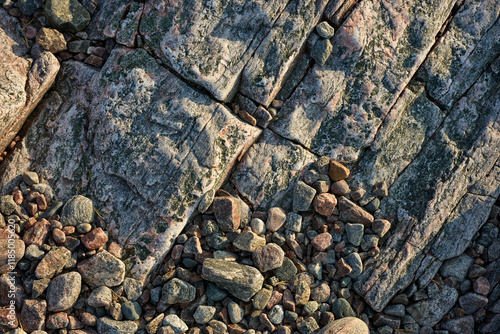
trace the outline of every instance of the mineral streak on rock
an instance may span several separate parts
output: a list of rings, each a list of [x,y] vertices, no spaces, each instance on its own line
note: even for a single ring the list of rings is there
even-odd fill
[[[321,155],[327,155],[338,161],[353,162],[359,157],[359,151],[373,141],[378,128],[392,106],[419,66],[434,43],[434,38],[450,13],[455,0],[425,2],[408,1],[403,4],[392,1],[361,1],[331,39],[334,47],[332,54],[326,64],[321,67],[317,65],[312,68],[278,114],[278,120],[270,125],[272,129],[284,137],[298,142]]]

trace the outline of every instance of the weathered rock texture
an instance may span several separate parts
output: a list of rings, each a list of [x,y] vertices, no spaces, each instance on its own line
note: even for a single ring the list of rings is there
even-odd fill
[[[0,54],[0,65],[2,77],[0,81],[0,152],[4,151],[21,128],[27,118],[53,83],[59,69],[59,62],[50,52],[42,52],[36,60],[28,57],[28,49],[21,35],[21,28],[18,20],[8,14],[4,9],[0,8]]]
[[[189,1],[152,0],[144,3],[127,0],[106,0],[101,3],[87,31],[95,39],[113,38],[118,43],[101,71],[72,60],[64,63],[53,90],[38,107],[34,125],[0,171],[0,188],[10,188],[15,176],[30,168],[52,182],[57,196],[64,200],[80,192],[91,199],[106,219],[112,237],[125,246],[124,259],[128,274],[144,280],[194,213],[202,195],[218,188],[226,178],[255,209],[264,210],[277,206],[292,210],[293,191],[305,167],[322,155],[346,163],[351,169],[350,183],[362,186],[370,197],[376,184],[383,181],[388,184],[388,196],[381,201],[381,214],[395,219],[390,236],[381,247],[381,253],[354,282],[355,289],[375,311],[382,311],[392,298],[414,281],[420,289],[428,285],[444,261],[460,254],[488,217],[491,206],[500,193],[500,2],[493,0],[397,1],[393,0]],[[15,31],[20,27],[0,10],[3,31],[0,36],[10,48],[0,51],[11,65],[5,71],[19,73],[21,78],[37,77],[37,67],[21,57],[27,52]],[[9,106],[6,120],[16,120],[16,111],[32,108],[49,84],[39,79],[34,97],[17,78],[8,84],[19,98],[3,97]],[[313,28],[324,17],[335,27],[332,55],[322,67],[309,54],[318,37]],[[240,120],[220,101],[238,103],[241,109],[258,118],[256,128]],[[4,146],[18,129],[7,123],[10,134],[0,138]],[[43,54],[38,63],[50,65],[50,55]],[[426,314],[434,323],[441,313]],[[281,110],[271,116],[271,105]],[[204,212],[210,203],[203,203]]]

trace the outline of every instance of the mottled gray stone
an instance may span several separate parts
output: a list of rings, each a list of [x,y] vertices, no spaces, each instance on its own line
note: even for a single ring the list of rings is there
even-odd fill
[[[88,198],[81,195],[77,195],[69,199],[64,206],[61,213],[61,223],[65,226],[76,226],[82,224],[88,224],[94,221],[94,209],[92,201]]]
[[[433,326],[441,320],[445,314],[449,312],[455,304],[458,299],[458,293],[456,289],[449,287],[445,284],[444,284],[442,289],[438,289],[438,293],[429,296],[429,299],[423,300],[411,305],[406,308],[408,312],[417,322],[420,326]]]
[[[78,298],[81,290],[81,275],[76,272],[71,272],[57,276],[51,281],[46,292],[46,297],[48,306],[48,310],[53,312],[64,311],[68,309],[74,305]]]
[[[324,66],[331,54],[333,48],[331,42],[327,39],[319,39],[315,44],[311,52],[311,56],[316,62],[319,66]]]
[[[77,267],[85,282],[92,287],[104,286],[111,287],[119,285],[123,282],[125,274],[125,266],[123,262],[105,250],[93,256],[89,259],[82,262],[78,263]]]
[[[494,0],[466,0],[459,8],[442,39],[428,56],[418,73],[419,77],[426,81],[429,95],[442,106],[449,110],[464,94],[474,83],[488,66],[498,55],[500,51],[500,42],[498,38],[500,31],[500,23],[498,19],[500,12],[500,4]]]
[[[244,301],[249,301],[252,296],[260,290],[264,281],[264,278],[260,272],[255,268],[248,266],[226,261],[213,259],[206,259],[203,264],[202,275],[204,279],[215,283],[220,287],[227,290],[234,296]]]
[[[162,289],[162,302],[168,304],[187,303],[192,301],[195,299],[196,289],[194,286],[177,278],[173,278],[164,285]]]
[[[44,6],[44,10],[47,17],[52,26],[58,30],[66,32],[75,33],[84,30],[90,22],[90,14],[86,8],[77,0],[47,0]]]
[[[108,317],[102,317],[97,320],[97,330],[99,334],[134,334],[137,330],[138,326],[136,322],[130,321],[117,321],[112,319]]]
[[[451,277],[455,278],[458,282],[462,282],[467,276],[468,270],[474,261],[474,259],[469,256],[465,254],[463,254],[448,260],[443,263],[440,269],[440,273],[443,278]]]

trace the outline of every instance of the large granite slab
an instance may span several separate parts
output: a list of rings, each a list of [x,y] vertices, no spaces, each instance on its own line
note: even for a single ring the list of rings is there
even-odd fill
[[[382,121],[428,53],[434,43],[435,37],[450,13],[455,2],[454,0],[424,2],[418,1],[362,1],[356,7],[336,33],[332,41],[333,47],[332,55],[324,66],[315,65],[309,72],[278,115],[279,120],[270,126],[274,131],[287,138],[300,143],[316,153],[346,162],[354,162],[359,156],[360,151],[372,142]]]
[[[191,0],[178,2],[174,2],[162,0],[154,0],[146,2],[139,30],[152,52],[157,56],[168,66],[178,73],[185,79],[199,85],[207,90],[218,100],[229,100],[235,94],[241,74],[245,65],[264,39],[286,5],[289,1],[283,0],[269,1],[261,0],[239,1],[234,0],[226,1],[221,0],[208,2]]]

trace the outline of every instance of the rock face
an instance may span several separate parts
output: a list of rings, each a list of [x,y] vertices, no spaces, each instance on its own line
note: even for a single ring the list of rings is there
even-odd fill
[[[3,46],[0,51],[0,64],[2,81],[0,79],[0,102],[2,106],[0,110],[0,151],[3,152],[23,125],[27,118],[53,83],[59,70],[59,61],[49,52],[42,52],[39,58],[33,59],[28,57],[28,49],[25,44],[20,33],[21,29],[19,22],[13,17],[8,15],[4,9],[0,7],[0,44]]]
[[[226,289],[234,296],[244,301],[249,301],[262,287],[264,280],[264,278],[260,272],[255,268],[248,266],[216,259],[206,259],[203,264],[202,278],[215,283],[222,288]]]

